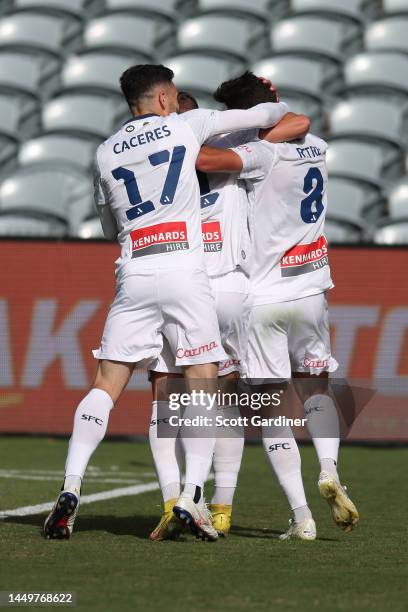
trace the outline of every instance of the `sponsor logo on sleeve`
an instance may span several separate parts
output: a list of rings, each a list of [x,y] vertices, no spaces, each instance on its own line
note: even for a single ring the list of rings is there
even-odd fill
[[[215,221],[211,222],[202,222],[202,238],[204,245],[204,252],[218,252],[222,250],[222,246],[223,242],[222,237],[220,223],[219,221]]]
[[[148,255],[187,250],[189,249],[186,224],[185,222],[168,222],[133,230],[130,235],[132,242],[132,258]]]
[[[322,235],[317,241],[307,244],[303,244],[297,245],[286,252],[281,259],[280,263],[281,273],[281,277],[290,277],[316,271],[328,265],[329,264],[328,255],[328,247],[326,238]]]

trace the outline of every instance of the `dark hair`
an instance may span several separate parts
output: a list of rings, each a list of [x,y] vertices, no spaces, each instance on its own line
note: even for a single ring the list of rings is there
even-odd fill
[[[150,92],[152,88],[159,84],[171,83],[174,76],[173,70],[161,65],[142,64],[144,65],[136,65],[129,68],[120,76],[120,85],[124,96],[130,106],[135,105],[139,99]]]
[[[270,90],[269,86],[263,83],[256,75],[247,70],[245,73],[238,77],[225,82],[220,85],[214,94],[214,97],[217,102],[224,103],[228,109],[247,109],[264,102],[277,102],[277,97],[276,93]]]
[[[191,101],[195,109],[199,108],[199,105],[197,101],[194,97],[193,95],[188,92],[184,91],[179,91],[178,96],[178,100],[179,102],[184,101]]]

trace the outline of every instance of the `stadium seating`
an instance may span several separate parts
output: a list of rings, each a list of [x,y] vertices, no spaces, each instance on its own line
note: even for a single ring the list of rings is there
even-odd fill
[[[54,60],[50,62],[39,56],[33,56],[27,53],[3,51],[0,51],[0,92],[11,93],[27,99],[42,98],[46,97],[56,90],[58,82],[58,62]]]
[[[363,238],[363,232],[352,224],[345,223],[328,219],[327,218],[325,225],[325,236],[327,237],[329,244],[344,243],[356,244],[361,242]]]
[[[399,148],[395,147],[356,140],[346,139],[344,140],[335,140],[329,143],[329,148],[327,152],[327,164],[329,175],[346,177],[368,183],[380,188],[383,180],[397,180],[403,171],[403,157]]]
[[[103,7],[104,0],[13,0],[12,11],[25,10],[35,10],[39,12],[64,15],[69,14],[81,19],[85,18],[99,10]]]
[[[365,18],[371,18],[375,16],[379,13],[379,3],[377,0],[370,2],[366,0],[292,0],[291,5],[292,12],[296,14],[304,14],[311,13],[326,16],[336,16],[344,18],[351,18],[359,22]]]
[[[383,4],[383,11],[388,14],[408,14],[408,6],[406,0],[382,0]]]
[[[25,101],[15,96],[0,94],[0,134],[8,137],[16,141],[22,138],[27,138],[37,130],[39,126],[39,108],[31,101]]]
[[[406,17],[399,16],[381,20],[373,23],[365,30],[365,48],[371,51],[395,51],[408,52],[408,12]]]
[[[358,25],[343,23],[337,20],[311,16],[301,16],[283,20],[274,25],[271,31],[270,37],[272,49],[279,53],[295,53],[301,55],[319,56],[331,60],[341,62],[343,58],[361,49],[361,31]]]
[[[182,51],[189,51],[220,54],[228,54],[243,61],[256,57],[267,49],[266,40],[264,33],[264,26],[242,18],[219,15],[205,15],[193,19],[189,19],[180,25],[177,35],[178,48]]]
[[[194,93],[200,93],[206,95],[211,96],[220,83],[229,78],[242,72],[243,66],[238,62],[200,55],[188,54],[168,58],[166,63],[175,73],[175,82],[178,88],[190,90]]]
[[[44,131],[49,132],[69,133],[90,138],[103,139],[118,129],[129,112],[124,102],[119,104],[114,100],[94,95],[67,95],[50,100],[44,107],[42,116]]]
[[[219,11],[224,13],[243,14],[253,17],[265,20],[269,20],[270,17],[274,17],[286,11],[288,7],[288,0],[260,0],[198,0],[198,9],[204,12],[209,11]]]
[[[335,66],[307,57],[301,57],[290,55],[279,55],[274,57],[262,60],[254,64],[251,68],[255,74],[269,79],[278,85],[280,92],[295,92],[305,94],[319,101],[321,100],[322,95],[322,91],[329,93],[333,88],[341,84],[340,73],[339,69]]]
[[[380,199],[377,191],[345,178],[338,178],[334,176],[330,178],[328,190],[328,201],[327,218],[332,221],[337,221],[346,222],[363,230],[368,228],[371,222],[377,221],[384,213],[384,207]]]
[[[170,35],[170,28],[168,24],[159,23],[156,19],[115,13],[89,21],[84,32],[84,44],[86,49],[93,50],[98,49],[105,53],[119,53],[128,52],[133,58],[136,53],[141,61],[152,60],[158,49],[159,44]]]
[[[116,11],[131,12],[137,14],[151,14],[173,20],[176,20],[180,14],[185,14],[184,6],[192,5],[191,0],[180,2],[180,0],[105,0],[105,10],[111,12]]]
[[[374,235],[374,243],[381,245],[408,245],[408,221],[405,222],[400,222],[392,224],[385,225],[377,230]]]
[[[400,180],[400,182],[396,184],[388,194],[388,211],[391,218],[395,219],[400,218],[404,218],[408,220],[408,176],[406,176]]]
[[[58,56],[65,55],[71,52],[77,47],[80,40],[81,29],[78,20],[65,19],[54,16],[40,14],[32,12],[24,12],[5,17],[0,20],[0,48],[9,48],[48,54],[52,56]]]
[[[77,233],[77,237],[84,239],[104,239],[104,235],[99,217],[93,217],[82,222],[78,229]]]
[[[376,92],[383,94],[385,88],[406,94],[408,93],[408,56],[401,53],[380,52],[359,54],[350,59],[344,66],[344,72],[346,85],[349,91],[357,91],[369,93]]]
[[[12,174],[0,184],[0,214],[17,214],[27,218],[53,218],[75,227],[79,224],[79,217],[84,218],[91,211],[92,193],[92,186],[85,175],[68,171],[67,169],[48,166],[33,165],[19,170]],[[82,214],[77,213],[82,210]]]
[[[119,87],[119,81],[120,75],[129,67],[130,63],[129,57],[104,53],[94,53],[90,52],[79,56],[72,56],[63,67],[61,73],[61,84],[63,90],[81,90],[85,92],[96,93],[107,93],[116,97],[121,94]]]
[[[56,134],[42,136],[25,142],[20,148],[18,156],[18,161],[21,166],[24,166],[36,163],[48,163],[66,165],[74,167],[78,167],[84,171],[91,170],[95,154],[96,144],[88,140]]]
[[[386,141],[403,147],[407,134],[407,105],[401,105],[394,101],[365,96],[351,99],[337,104],[330,113],[330,135],[337,137],[368,138]]]
[[[48,219],[42,218],[32,218],[15,214],[0,214],[0,236],[5,237],[10,237],[19,238],[23,237],[42,238],[62,238],[67,236],[68,230],[66,223],[60,220],[53,218]]]

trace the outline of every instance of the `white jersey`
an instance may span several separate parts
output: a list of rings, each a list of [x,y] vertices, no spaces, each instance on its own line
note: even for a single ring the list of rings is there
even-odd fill
[[[240,180],[236,174],[223,174],[219,173],[207,174],[197,172],[200,187],[201,203],[202,232],[205,255],[205,262],[208,275],[212,278],[226,274],[240,267],[244,272],[249,273],[251,245],[248,228],[248,197],[244,181]],[[210,139],[206,144],[213,147],[228,148],[248,141],[255,134],[246,132],[239,132],[234,134],[228,134]]]
[[[151,114],[132,118],[117,132],[98,147],[96,158],[95,197],[105,232],[107,212],[100,212],[108,206],[121,248],[121,256],[117,263],[121,265],[131,261],[140,269],[175,267],[204,268],[203,249],[201,230],[199,185],[195,173],[195,162],[201,145],[210,137],[222,132],[252,127],[260,123],[275,124],[286,113],[287,105],[263,104],[248,111],[215,111],[199,109],[179,115],[174,113],[165,117]]]
[[[240,176],[246,180],[250,191],[250,205],[249,222],[252,245],[251,288],[255,305],[294,300],[320,293],[332,287],[326,239],[324,235],[324,223],[327,206],[327,172],[325,158],[327,143],[314,135],[307,135],[303,141],[277,144],[260,141],[251,142],[233,149],[243,160],[243,169]]]

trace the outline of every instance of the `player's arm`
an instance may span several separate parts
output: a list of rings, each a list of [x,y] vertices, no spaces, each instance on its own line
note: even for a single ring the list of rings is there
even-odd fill
[[[102,179],[98,158],[98,153],[96,156],[94,171],[94,196],[97,213],[100,219],[104,235],[109,240],[114,240],[117,238],[118,232],[116,221],[109,205],[109,197],[105,186]]]
[[[179,115],[179,118],[189,124],[195,135],[200,145],[214,135],[256,128],[267,128],[275,126],[289,110],[285,103],[263,103],[247,110],[230,110],[222,111],[203,109],[196,109]]]
[[[276,126],[270,129],[264,129],[259,131],[259,138],[266,140],[272,143],[286,142],[304,137],[309,132],[311,123],[309,118],[304,115],[288,112]]]
[[[217,148],[204,145],[201,149],[196,161],[196,168],[202,172],[207,173],[214,173],[218,172],[225,173],[240,173],[243,166],[241,158],[235,152],[230,149]]]

